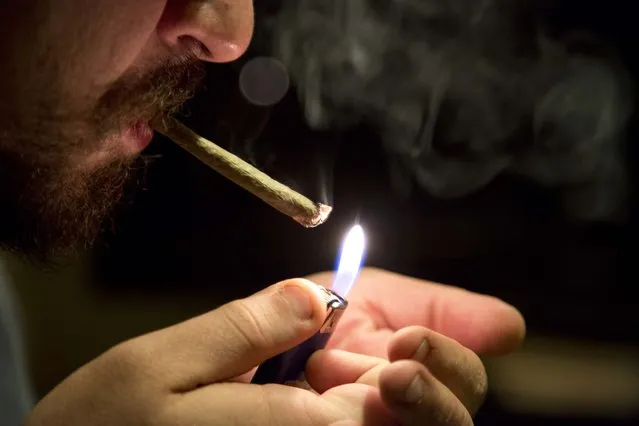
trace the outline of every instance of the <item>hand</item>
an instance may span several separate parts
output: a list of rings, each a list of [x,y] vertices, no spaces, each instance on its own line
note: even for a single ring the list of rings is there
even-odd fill
[[[369,425],[392,425],[393,420],[376,388],[363,383],[350,383],[332,387],[321,395],[301,389],[277,385],[259,386],[240,382],[246,373],[261,362],[302,342],[317,332],[325,318],[325,308],[316,286],[304,280],[290,280],[275,285],[248,298],[232,302],[216,310],[178,325],[134,339],[119,345],[77,371],[45,397],[27,418],[25,426],[140,426],[171,426],[186,425],[197,426],[264,425],[295,426],[308,424],[328,425],[343,421]]]
[[[437,284],[373,268],[366,268],[361,273],[352,291],[348,296],[349,306],[330,341],[329,347],[378,357],[386,358],[389,343],[395,332],[409,326],[418,325],[453,339],[479,355],[503,355],[515,349],[521,344],[525,334],[525,324],[522,316],[515,308],[493,297],[478,294],[454,287]],[[333,273],[321,273],[308,277],[312,282],[331,288]]]
[[[329,344],[330,347],[376,357],[376,359],[340,352],[319,352],[309,363],[308,370],[309,383],[319,392],[350,382],[374,384],[381,390],[381,398],[389,410],[400,419],[403,425],[456,426],[472,425],[472,417],[483,402],[487,388],[487,378],[482,362],[475,353],[496,355],[506,353],[516,348],[522,342],[525,332],[524,320],[516,309],[497,299],[456,288],[427,282],[375,269],[365,269],[349,297],[349,306]],[[324,273],[312,276],[312,280],[325,286],[330,286],[332,274]]]
[[[414,326],[399,331],[391,337],[388,349],[388,360],[334,349],[315,352],[307,364],[306,378],[316,392],[323,393],[349,383],[369,385],[379,389],[380,399],[399,424],[406,426],[473,426],[472,416],[476,413],[483,401],[486,389],[486,373],[479,357],[453,340],[423,327]]]

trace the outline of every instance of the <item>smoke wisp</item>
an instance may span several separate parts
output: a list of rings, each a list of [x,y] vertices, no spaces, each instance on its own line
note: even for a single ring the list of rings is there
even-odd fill
[[[567,209],[575,217],[585,219],[605,219],[618,213],[625,203],[627,183],[622,149],[625,127],[632,111],[631,79],[614,50],[591,34],[576,31],[552,32],[547,21],[548,8],[538,0],[284,0],[273,21],[274,55],[286,65],[303,103],[308,123],[315,129],[338,128],[364,123],[375,127],[395,169],[436,197],[459,197],[480,189],[502,173],[512,173],[532,179],[539,184],[564,190]]]

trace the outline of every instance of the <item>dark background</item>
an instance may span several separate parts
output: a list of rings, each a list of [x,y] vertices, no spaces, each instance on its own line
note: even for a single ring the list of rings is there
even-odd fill
[[[89,345],[75,360],[46,375],[42,366],[38,391],[43,392],[85,357],[89,358],[120,339],[211,308],[279,280],[332,268],[341,237],[354,221],[362,223],[369,238],[366,264],[498,296],[518,307],[526,317],[530,336],[552,342],[586,342],[594,348],[622,346],[636,349],[638,340],[636,283],[637,199],[633,194],[627,220],[615,223],[573,223],[564,217],[558,193],[512,177],[502,177],[474,195],[444,202],[417,190],[406,196],[392,189],[385,155],[376,136],[364,127],[341,133],[313,132],[305,126],[294,87],[283,101],[270,110],[249,106],[237,93],[237,73],[243,62],[260,53],[254,48],[243,60],[232,65],[210,65],[206,88],[189,104],[183,120],[199,132],[245,156],[252,145],[259,166],[315,199],[328,198],[336,206],[330,220],[319,228],[306,230],[214,172],[160,136],[145,153],[152,158],[134,200],[122,210],[115,232],[104,235],[104,244],[89,257],[86,280],[101,300],[116,301],[142,297],[135,305],[136,316],[117,316],[130,305],[115,308],[104,327],[112,333],[95,338],[98,343],[86,343],[89,331],[70,335],[78,346]],[[478,419],[477,424],[611,425],[632,424],[628,412],[618,416],[583,414],[520,414],[502,405],[493,392]],[[636,72],[634,39],[619,15],[585,7],[565,10],[570,19],[589,21],[612,34],[625,53],[628,67]],[[636,116],[629,129],[627,161],[637,172]],[[207,301],[189,305],[177,314],[161,307],[180,303],[187,298]],[[31,324],[52,319],[42,313]],[[43,363],[41,350],[33,361]],[[48,346],[45,336],[39,346]],[[147,314],[157,320],[143,320]],[[49,347],[49,353],[63,354]]]

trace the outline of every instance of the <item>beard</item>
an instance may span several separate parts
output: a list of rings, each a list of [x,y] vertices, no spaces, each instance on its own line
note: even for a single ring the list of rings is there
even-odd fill
[[[133,160],[115,161],[91,171],[82,173],[62,170],[63,165],[50,164],[27,167],[21,158],[11,158],[12,154],[0,153],[0,199],[3,205],[0,209],[0,241],[4,249],[36,262],[45,264],[61,257],[74,254],[91,246],[99,234],[113,207],[121,199]]]
[[[33,261],[45,264],[64,256],[73,255],[90,247],[97,239],[125,191],[133,171],[142,159],[113,154],[109,162],[93,167],[84,166],[81,160],[102,148],[106,139],[116,137],[135,122],[174,112],[192,95],[204,76],[203,66],[192,58],[180,61],[155,67],[150,73],[127,75],[105,90],[99,99],[82,108],[64,104],[64,96],[51,93],[50,85],[45,99],[40,99],[25,108],[19,106],[30,103],[20,102],[0,116],[0,247]]]

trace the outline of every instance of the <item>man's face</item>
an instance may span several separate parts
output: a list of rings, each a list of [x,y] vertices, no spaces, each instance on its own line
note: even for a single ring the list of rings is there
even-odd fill
[[[223,62],[234,60],[244,52],[252,36],[253,19],[252,0],[4,0],[0,10],[0,26],[4,29],[0,42],[0,213],[0,244],[6,248],[43,258],[92,242],[111,207],[120,197],[127,173],[134,160],[153,137],[148,122],[155,115],[169,112],[187,99],[203,75],[200,61]]]

